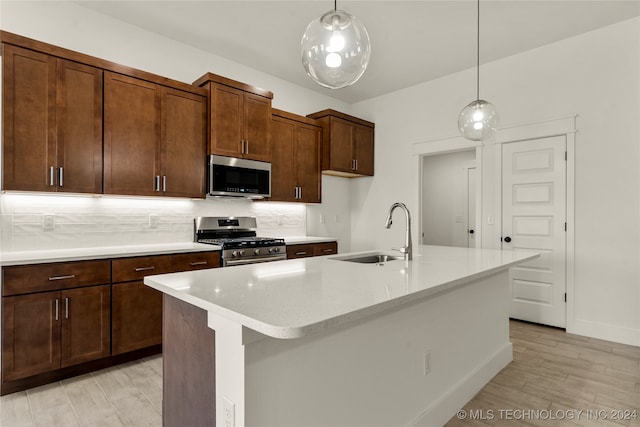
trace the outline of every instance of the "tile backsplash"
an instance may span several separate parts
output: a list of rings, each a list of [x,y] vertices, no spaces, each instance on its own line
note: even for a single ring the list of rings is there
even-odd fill
[[[253,216],[257,217],[258,235],[274,237],[300,236],[306,234],[306,208],[304,204],[264,202],[256,202],[240,199],[211,199],[203,200],[98,196],[51,195],[7,193],[0,195],[0,250],[5,252],[56,249],[165,243],[193,241],[193,218],[199,216]],[[52,221],[53,226],[45,226]]]

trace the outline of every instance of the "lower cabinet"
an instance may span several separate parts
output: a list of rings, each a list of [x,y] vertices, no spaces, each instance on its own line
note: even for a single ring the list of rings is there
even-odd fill
[[[318,243],[298,244],[288,245],[286,246],[287,254],[287,259],[292,259],[328,255],[337,253],[337,242],[326,242],[324,243]]]
[[[151,346],[161,344],[162,340],[162,293],[146,286],[142,281],[112,285],[113,296],[112,305],[113,318],[112,323],[112,354],[116,355]]]
[[[69,290],[4,297],[2,303],[2,367],[3,381],[10,381],[109,356],[110,352],[110,284]]]
[[[220,252],[199,252],[193,253],[42,264],[2,267],[2,321],[1,325],[2,375],[0,394],[4,395],[157,353],[162,342],[162,293],[144,285],[143,279],[146,275],[220,267]]]

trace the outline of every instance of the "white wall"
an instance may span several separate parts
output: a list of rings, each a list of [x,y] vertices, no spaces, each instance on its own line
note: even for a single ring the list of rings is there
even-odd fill
[[[564,116],[577,114],[575,191],[575,276],[574,317],[568,321],[570,331],[640,346],[640,151],[640,19],[637,18],[485,65],[481,73],[481,97],[492,101],[500,111],[502,128]],[[376,175],[373,179],[352,182],[352,250],[389,246],[400,239],[400,230],[383,231],[378,220],[393,201],[405,201],[416,216],[419,208],[418,181],[419,159],[412,154],[412,144],[456,135],[457,114],[474,96],[475,70],[468,70],[354,105],[353,113],[376,123]],[[492,215],[494,182],[493,147],[489,144],[483,151],[483,246],[498,246],[499,230],[487,224],[487,216]]]
[[[46,249],[124,244],[157,243],[192,240],[192,217],[200,215],[257,215],[260,234],[275,237],[306,234],[306,208],[302,205],[288,204],[237,202],[214,200],[205,201],[76,197],[26,196],[3,194],[0,198],[0,250]],[[273,107],[303,115],[326,108],[348,111],[349,106],[343,102],[317,93],[269,75],[100,14],[74,3],[62,1],[46,2],[0,1],[0,29],[185,82],[191,83],[207,71],[274,91]],[[310,227],[315,235],[330,236],[338,239],[340,252],[349,248],[349,186],[346,180],[327,182],[323,181],[323,203],[312,208],[313,212],[322,211],[328,221],[320,227]],[[42,233],[43,214],[55,214],[57,227],[53,232]],[[160,216],[160,229],[148,229],[148,216],[151,212]]]
[[[454,246],[467,247],[467,167],[475,163],[475,149],[458,152],[427,156],[423,158],[422,213],[422,231],[424,236],[420,241],[430,245]]]

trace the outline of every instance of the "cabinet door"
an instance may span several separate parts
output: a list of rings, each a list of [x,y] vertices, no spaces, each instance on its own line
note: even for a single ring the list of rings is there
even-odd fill
[[[270,200],[277,201],[297,201],[295,188],[297,184],[295,172],[296,164],[294,160],[294,144],[296,136],[296,122],[282,117],[273,116],[271,140],[272,154],[272,172],[271,177],[272,181],[271,196]]]
[[[62,291],[60,302],[61,306],[60,310],[61,326],[61,367],[65,367],[110,356],[110,306],[111,302],[110,285],[103,285]]]
[[[200,198],[205,198],[206,132],[206,121],[207,109],[206,98],[174,89],[162,88],[162,128],[161,151],[162,185],[163,194],[169,196]]]
[[[352,145],[354,124],[340,118],[330,117],[330,156],[331,170],[353,173],[353,149]]]
[[[59,59],[57,63],[57,161],[56,181],[59,191],[90,193],[102,193],[102,154],[103,76],[102,70],[73,62]]]
[[[42,293],[2,298],[2,381],[10,381],[50,371],[60,367],[60,292],[48,292]]]
[[[269,141],[270,127],[272,114],[271,109],[271,100],[261,96],[249,93],[244,93],[244,127],[243,131],[245,143],[245,152],[244,157],[255,160],[271,162],[271,150]]]
[[[374,133],[373,128],[356,124],[354,128],[354,157],[357,161],[357,168],[355,172],[362,175],[373,176],[374,174]]]
[[[209,153],[226,156],[239,157],[242,155],[243,125],[243,102],[244,92],[227,86],[214,83],[210,83],[211,131]]]
[[[321,128],[314,126],[303,124],[297,125],[297,135],[295,149],[295,158],[294,163],[297,173],[297,182],[300,189],[300,197],[299,201],[310,203],[319,203],[321,200],[321,183],[320,179],[321,157]]]
[[[2,115],[3,139],[3,190],[55,191],[55,183],[50,180],[51,176],[50,171],[55,165],[55,111],[56,65],[55,58],[42,54],[12,46],[3,44],[2,60],[3,98]]]
[[[162,293],[146,286],[142,281],[112,285],[112,354],[115,355],[159,344],[162,340]]]
[[[160,96],[158,87],[154,84],[133,78],[105,71],[104,98],[104,194],[141,195],[159,195],[156,184],[160,177],[159,158],[160,122]]]

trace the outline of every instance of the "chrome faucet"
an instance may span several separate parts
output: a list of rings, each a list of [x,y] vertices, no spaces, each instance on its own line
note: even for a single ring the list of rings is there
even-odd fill
[[[392,218],[393,212],[396,208],[400,208],[404,211],[406,220],[406,227],[405,246],[399,249],[400,252],[404,254],[405,261],[409,261],[412,260],[412,251],[411,228],[411,217],[408,209],[404,203],[396,202],[391,207],[388,216],[386,220],[386,228],[389,229],[392,224]]]

